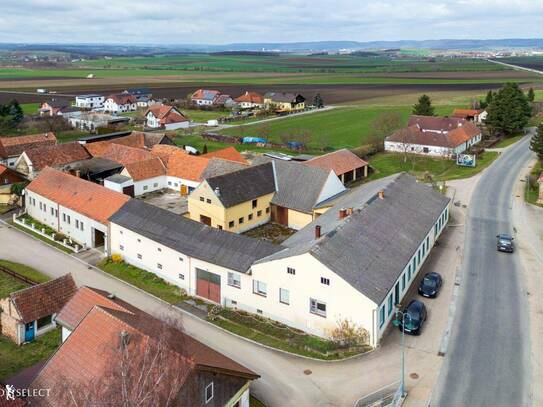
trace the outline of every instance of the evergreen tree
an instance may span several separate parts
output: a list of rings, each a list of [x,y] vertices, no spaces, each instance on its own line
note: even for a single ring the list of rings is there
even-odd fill
[[[487,109],[488,115],[485,124],[493,131],[497,131],[509,135],[525,127],[531,114],[531,108],[526,96],[516,83],[507,83],[496,93],[492,96],[491,101]]]
[[[418,99],[418,103],[414,105],[412,113],[415,115],[429,116],[433,116],[434,114],[434,107],[432,106],[430,97],[424,94]]]
[[[532,138],[530,142],[530,149],[535,152],[538,158],[542,163],[543,161],[543,123],[541,123],[538,128],[536,133],[532,136]]]
[[[12,116],[12,120],[15,127],[16,126],[18,125],[23,121],[24,117],[24,113],[17,100],[13,100],[8,104],[9,108],[9,115]]]
[[[317,93],[314,98],[313,105],[317,107],[317,108],[321,108],[324,107],[324,103],[322,98],[320,94],[321,93]]]
[[[492,102],[494,94],[492,90],[489,90],[487,93],[485,100],[486,104],[486,106],[489,106]]]
[[[532,87],[530,87],[528,92],[527,97],[528,101],[533,102],[534,102],[535,98],[535,93]]]
[[[208,149],[207,144],[204,144],[202,151],[202,154],[206,154],[208,153]]]

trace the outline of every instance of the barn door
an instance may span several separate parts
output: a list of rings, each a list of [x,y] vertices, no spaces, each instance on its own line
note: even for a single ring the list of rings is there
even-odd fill
[[[220,293],[221,286],[220,279],[220,275],[208,272],[200,269],[196,269],[197,273],[197,295],[204,298],[217,303],[221,303],[221,291]]]

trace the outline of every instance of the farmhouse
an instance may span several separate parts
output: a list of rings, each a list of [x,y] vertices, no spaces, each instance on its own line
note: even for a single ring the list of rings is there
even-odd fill
[[[55,316],[76,292],[76,285],[70,273],[56,279],[29,287],[12,293],[6,298],[0,300],[0,333],[8,337],[19,345],[25,342],[31,342],[37,337],[56,327]]]
[[[20,183],[26,181],[26,178],[17,172],[4,166],[5,165],[0,164],[0,205],[4,205],[9,203],[12,199],[11,186],[16,183]]]
[[[24,151],[36,147],[45,146],[49,146],[57,144],[57,140],[54,133],[48,131],[48,133],[11,137],[0,137],[0,163],[10,168],[15,168],[17,160]]]
[[[486,110],[480,109],[454,109],[452,117],[457,118],[463,119],[474,122],[478,124],[484,123],[488,114]]]
[[[313,158],[304,162],[305,165],[332,171],[339,177],[344,184],[360,179],[368,176],[368,163],[360,158],[350,151],[346,149],[342,149],[324,155]]]
[[[154,157],[141,161],[133,162],[126,164],[124,169],[121,173],[121,175],[129,178],[132,180],[134,187],[134,191],[133,196],[139,196],[149,192],[160,190],[166,188],[167,184],[166,173],[166,168],[160,158]]]
[[[46,167],[51,167],[60,168],[64,166],[78,161],[87,159],[91,157],[85,148],[77,142],[63,144],[43,146],[29,149],[24,151],[17,161],[15,167],[17,171],[25,175],[30,179],[36,177],[38,173]]]
[[[163,128],[167,130],[172,130],[189,127],[190,123],[189,120],[178,110],[175,107],[166,105],[154,105],[148,109],[145,115],[146,117],[146,126],[150,128]]]
[[[298,94],[277,92],[267,92],[264,96],[264,104],[269,108],[273,108],[280,112],[287,112],[301,110],[305,109],[305,99],[302,95]]]
[[[136,97],[130,94],[114,94],[109,96],[105,99],[104,106],[104,111],[112,113],[120,113],[137,110],[137,101]]]
[[[218,98],[222,94],[217,90],[197,89],[191,96],[191,100],[192,104],[199,106],[207,106],[209,107],[217,105]]]
[[[471,122],[464,119],[456,118],[447,118],[420,116],[411,116],[408,127],[397,131],[391,135],[385,138],[385,151],[419,154],[447,158],[453,158],[457,155],[465,151],[473,145],[481,141],[482,137],[482,132],[476,125]]]
[[[75,101],[75,106],[82,109],[99,109],[103,107],[105,100],[105,96],[97,94],[87,94],[83,95],[76,96]]]
[[[241,109],[249,109],[260,108],[264,106],[264,97],[260,94],[256,92],[252,92],[246,91],[244,94],[234,99],[237,105]]]
[[[45,168],[26,188],[26,211],[29,216],[63,234],[85,247],[100,248],[108,254],[108,218],[130,199],[130,197],[96,184],[51,168]]]
[[[188,203],[190,218],[210,226],[239,233],[269,222],[271,217],[270,210],[270,204],[276,190],[273,162],[261,165],[249,167],[230,173],[204,179],[201,185],[196,188],[189,196]]]
[[[111,404],[112,400],[120,400],[122,391],[126,391],[131,404],[159,406],[167,405],[190,406],[230,406],[249,407],[249,384],[260,376],[250,370],[197,341],[177,328],[146,313],[104,291],[83,287],[63,309],[60,315],[60,323],[70,326],[71,333],[58,350],[44,366],[31,384],[30,389],[51,389],[47,397],[40,400],[40,405],[57,406],[76,403]],[[67,395],[66,386],[79,390]],[[141,373],[146,377],[143,381],[137,379]]]

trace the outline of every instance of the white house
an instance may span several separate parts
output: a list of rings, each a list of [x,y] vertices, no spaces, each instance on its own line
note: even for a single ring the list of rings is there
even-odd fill
[[[121,173],[122,176],[128,177],[133,181],[134,189],[134,196],[139,196],[151,192],[163,189],[167,187],[166,167],[165,167],[160,158],[156,157],[147,160],[139,161],[126,164],[125,167]]]
[[[107,112],[114,113],[122,113],[132,111],[136,111],[138,106],[136,97],[130,94],[115,94],[107,97],[105,100],[103,109]]]
[[[220,97],[221,93],[220,91],[216,90],[199,89],[191,95],[191,102],[198,106],[206,106],[210,107],[216,105],[219,97]]]
[[[105,100],[105,96],[97,94],[88,94],[76,96],[75,103],[76,107],[86,109],[99,109],[103,107]]]
[[[260,94],[256,92],[252,92],[246,91],[244,94],[234,99],[237,105],[241,109],[247,109],[260,108],[264,106],[264,97]]]
[[[85,247],[100,248],[108,254],[108,218],[130,199],[130,197],[96,184],[51,168],[47,167],[25,188],[25,208],[28,215],[43,224],[48,226]]]
[[[150,128],[163,128],[167,130],[172,130],[189,127],[190,121],[178,110],[175,107],[166,105],[152,105],[147,111],[145,115],[146,117],[146,126]]]

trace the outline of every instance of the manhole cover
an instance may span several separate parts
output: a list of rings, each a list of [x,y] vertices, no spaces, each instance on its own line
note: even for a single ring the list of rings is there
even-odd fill
[[[414,379],[418,379],[419,377],[420,376],[416,373],[412,373],[408,376],[410,376],[410,378]]]
[[[311,375],[312,373],[313,372],[309,369],[305,369],[307,370],[304,370],[304,374],[307,375]]]

